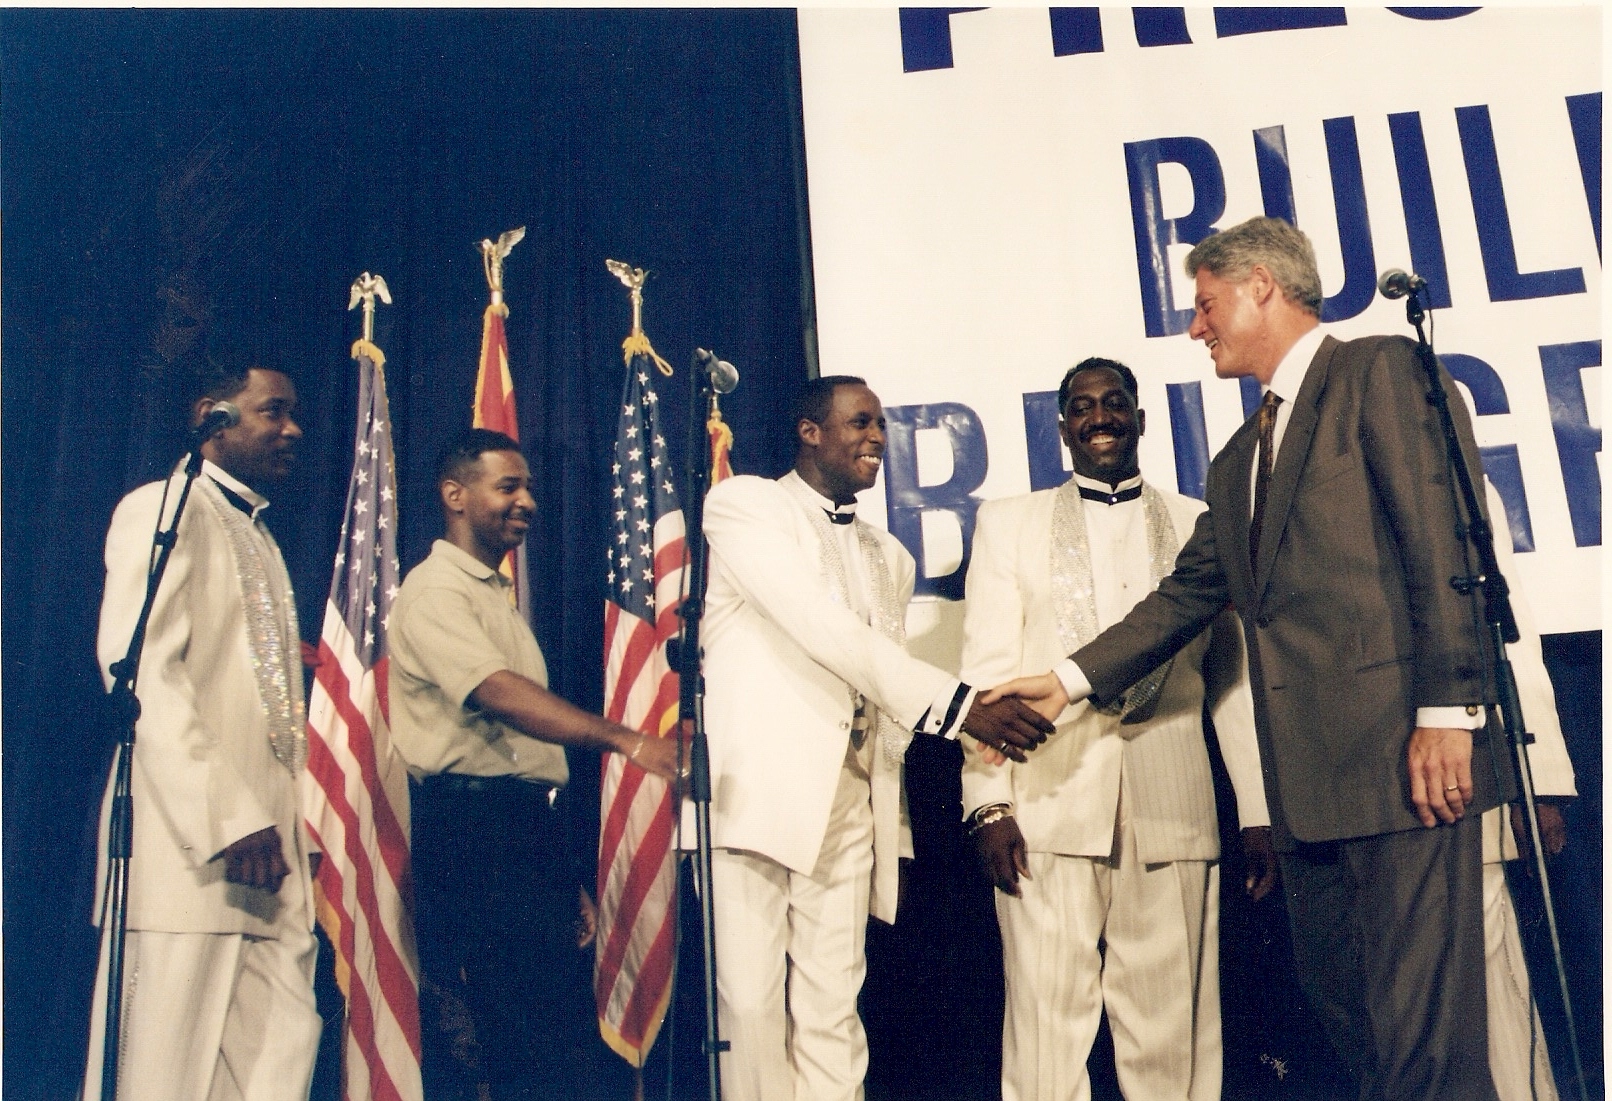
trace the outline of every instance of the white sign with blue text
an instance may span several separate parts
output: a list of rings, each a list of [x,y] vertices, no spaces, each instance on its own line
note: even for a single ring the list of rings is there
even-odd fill
[[[980,500],[1056,485],[1067,477],[1053,393],[1068,366],[1093,354],[1120,360],[1136,370],[1150,429],[1141,442],[1142,471],[1152,482],[1200,497],[1208,460],[1258,403],[1257,385],[1215,377],[1206,351],[1187,337],[1193,287],[1180,262],[1196,241],[1257,214],[1284,216],[1315,242],[1326,297],[1322,320],[1340,339],[1381,332],[1413,336],[1403,304],[1376,294],[1378,273],[1400,267],[1428,280],[1434,345],[1469,399],[1487,474],[1507,505],[1500,533],[1517,550],[1517,581],[1545,633],[1601,628],[1601,8],[1069,8],[803,10],[798,14],[821,372],[865,376],[884,401],[891,426],[882,489],[866,495],[865,513],[898,535],[919,560],[919,595],[938,599],[914,609],[913,633],[926,655],[956,665],[958,608],[973,518]]]

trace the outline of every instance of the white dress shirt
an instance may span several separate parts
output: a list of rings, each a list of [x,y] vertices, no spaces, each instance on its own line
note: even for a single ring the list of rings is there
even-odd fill
[[[1150,571],[1145,510],[1140,497],[1112,504],[1090,499],[1083,500],[1099,630],[1105,629],[1120,620],[1154,587]],[[1073,475],[1078,486],[1103,492],[1122,492],[1142,486],[1140,475],[1111,487],[1108,483]]]

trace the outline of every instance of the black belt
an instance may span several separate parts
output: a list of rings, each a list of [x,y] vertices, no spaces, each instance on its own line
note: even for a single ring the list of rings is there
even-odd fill
[[[434,794],[451,795],[475,795],[485,797],[518,797],[528,800],[539,799],[551,806],[561,786],[548,781],[532,780],[514,776],[479,776],[448,772],[426,776],[419,781],[425,790]]]

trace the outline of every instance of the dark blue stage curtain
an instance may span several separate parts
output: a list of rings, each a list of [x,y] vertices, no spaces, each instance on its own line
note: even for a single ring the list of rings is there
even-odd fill
[[[744,372],[740,390],[723,400],[740,472],[781,474],[793,453],[780,411],[808,374],[811,323],[796,29],[791,11],[7,11],[0,14],[4,227],[4,795],[6,1096],[70,1098],[80,1071],[95,940],[89,924],[94,820],[111,745],[101,724],[93,641],[102,580],[101,539],[118,497],[168,467],[180,449],[172,414],[199,348],[236,348],[292,372],[302,397],[303,462],[269,514],[291,566],[306,638],[318,633],[348,476],[356,379],[349,353],[360,315],[346,312],[349,285],[362,270],[383,274],[395,300],[377,315],[398,439],[403,566],[423,559],[441,526],[430,475],[436,449],[469,421],[486,288],[476,241],[521,224],[529,233],[505,265],[509,338],[521,426],[543,510],[531,536],[536,625],[558,691],[585,707],[599,708],[606,478],[631,316],[626,291],[603,267],[607,256],[647,268],[646,332],[679,373],[665,388],[673,425],[685,425],[686,366],[694,346],[713,348]],[[582,779],[596,777],[597,759],[577,762]]]

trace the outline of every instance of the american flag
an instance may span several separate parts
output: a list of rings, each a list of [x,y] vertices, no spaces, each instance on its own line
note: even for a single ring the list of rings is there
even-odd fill
[[[664,438],[659,430],[654,375],[662,364],[640,332],[627,340],[627,374],[612,465],[612,537],[609,543],[604,637],[606,717],[656,737],[674,734],[678,717],[679,679],[668,663],[664,644],[680,630],[685,528]],[[676,941],[674,806],[668,785],[613,754],[605,755],[602,778],[595,992],[601,1035],[625,1060],[641,1068],[658,1032],[670,997]]]
[[[344,1101],[419,1101],[422,1097],[417,965],[411,914],[413,903],[409,861],[409,807],[407,769],[391,747],[387,715],[387,625],[400,577],[396,546],[397,521],[394,456],[381,350],[364,340],[353,346],[360,379],[354,465],[320,642],[308,715],[309,757],[303,795],[307,825],[325,855],[315,881],[319,918],[335,949],[337,977],[347,1003],[343,1056]]]
[[[498,431],[518,441],[519,432],[512,375],[510,369],[505,321],[509,308],[501,299],[501,292],[494,292],[494,301],[484,310],[484,327],[472,416],[472,427]],[[531,604],[526,559],[526,545],[524,541],[505,556],[499,571],[513,582],[516,605],[529,620]]]

